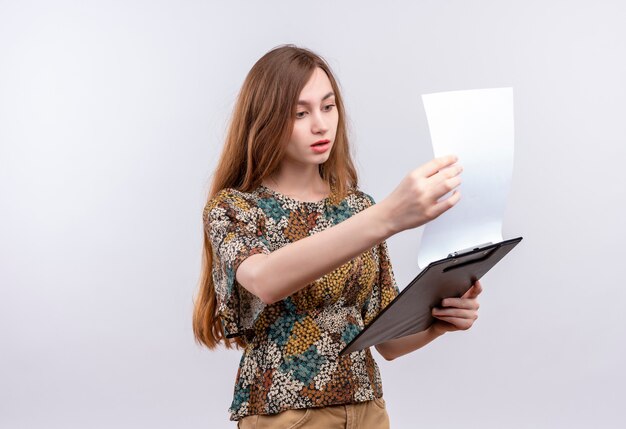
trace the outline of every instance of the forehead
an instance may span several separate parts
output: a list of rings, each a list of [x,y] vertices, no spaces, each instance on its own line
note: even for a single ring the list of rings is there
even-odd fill
[[[331,83],[327,75],[322,69],[318,67],[314,71],[302,90],[300,94],[300,100],[310,101],[309,100],[315,101],[320,99],[329,92],[333,91]]]

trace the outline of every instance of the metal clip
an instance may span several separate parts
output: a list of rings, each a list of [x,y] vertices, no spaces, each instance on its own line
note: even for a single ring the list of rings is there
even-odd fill
[[[448,254],[448,257],[456,257],[461,256],[463,255],[482,248],[492,244],[492,242],[488,242],[479,245],[464,249]]]

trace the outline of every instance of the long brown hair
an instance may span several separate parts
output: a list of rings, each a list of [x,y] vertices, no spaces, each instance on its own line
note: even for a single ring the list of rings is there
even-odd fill
[[[256,62],[246,77],[237,99],[228,129],[223,149],[213,176],[207,203],[223,188],[233,188],[247,193],[260,185],[264,178],[278,170],[293,129],[297,103],[300,93],[317,67],[321,68],[329,78],[335,95],[335,104],[338,111],[338,122],[335,141],[328,160],[319,166],[320,176],[333,190],[330,202],[339,202],[353,189],[358,187],[357,173],[351,158],[346,126],[344,106],[338,84],[325,60],[312,51],[291,45],[282,45],[271,50]],[[228,348],[235,346],[246,347],[244,337],[226,338],[217,311],[217,301],[212,276],[212,251],[206,225],[204,225],[204,242],[199,290],[194,303],[193,330],[196,341],[213,350],[221,341]]]

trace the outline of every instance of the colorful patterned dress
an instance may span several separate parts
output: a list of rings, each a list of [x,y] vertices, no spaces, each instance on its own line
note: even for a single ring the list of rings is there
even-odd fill
[[[353,190],[339,204],[332,204],[330,197],[318,202],[301,202],[261,185],[248,193],[229,188],[223,189],[204,208],[203,219],[213,250],[213,277],[218,303],[218,312],[228,338],[243,334],[248,342],[241,359],[234,390],[234,397],[230,408],[231,420],[238,420],[248,415],[277,413],[289,409],[307,408],[368,401],[382,396],[382,385],[379,370],[369,349],[339,357],[340,350],[398,294],[386,243],[381,243],[279,302],[267,305],[236,282],[235,273],[240,263],[255,253],[267,254],[288,244],[333,226],[374,204],[373,198],[359,190]]]

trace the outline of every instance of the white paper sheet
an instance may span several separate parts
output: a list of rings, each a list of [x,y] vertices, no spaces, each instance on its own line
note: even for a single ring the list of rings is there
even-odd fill
[[[434,220],[425,225],[418,255],[418,266],[423,269],[431,262],[445,258],[451,253],[489,242],[494,243],[502,241],[502,222],[513,171],[514,143],[513,88],[494,88],[462,91],[454,91],[422,95],[427,117],[435,157],[451,154],[458,155],[458,162],[463,168],[461,175],[462,183],[458,188],[462,199],[453,207]],[[449,198],[450,193],[442,198]]]

